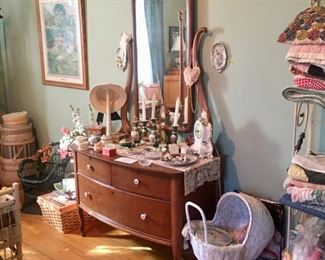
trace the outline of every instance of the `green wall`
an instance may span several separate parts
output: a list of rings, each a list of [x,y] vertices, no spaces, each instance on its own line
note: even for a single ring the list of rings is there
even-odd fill
[[[35,5],[35,0],[4,0],[2,5],[5,18],[5,24],[8,58],[8,64],[10,76],[9,103],[9,111],[19,111],[24,110],[28,111],[34,123],[40,143],[59,140],[61,136],[60,130],[61,126],[72,127],[70,104],[81,109],[81,114],[85,120],[88,120],[89,91],[79,90],[59,87],[43,86],[41,81],[40,58]],[[89,84],[90,89],[98,84],[107,82],[125,85],[126,73],[119,70],[115,65],[116,51],[119,46],[120,37],[122,32],[131,32],[132,28],[131,7],[129,0],[87,0],[86,5],[86,18],[88,53]]]
[[[288,47],[276,42],[278,35],[296,14],[308,6],[310,1],[301,0],[199,0],[197,6],[197,26],[205,26],[210,30],[203,42],[201,59],[207,93],[214,120],[214,140],[219,136],[218,142],[221,152],[225,155],[223,172],[226,190],[237,188],[247,192],[274,199],[278,199],[283,192],[282,185],[292,152],[291,135],[292,137],[293,104],[284,100],[281,95],[282,89],[292,84],[291,76],[288,70],[288,65],[284,60]],[[2,0],[4,14],[9,68],[9,111],[27,110],[34,122],[40,142],[46,143],[50,140],[58,140],[61,136],[59,130],[62,126],[72,127],[69,104],[80,107],[85,120],[88,114],[89,91],[85,91],[56,87],[43,86],[41,82],[37,27],[34,0]],[[87,0],[88,61],[90,84],[90,89],[98,83],[109,82],[123,85],[127,75],[115,67],[115,56],[121,32],[131,32],[132,24],[130,0]],[[214,42],[223,41],[228,45],[229,65],[222,74],[217,73],[210,64],[210,52]]]

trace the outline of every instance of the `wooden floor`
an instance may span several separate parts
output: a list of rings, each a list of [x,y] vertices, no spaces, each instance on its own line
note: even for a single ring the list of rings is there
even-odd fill
[[[122,260],[127,259],[164,260],[171,259],[171,250],[167,247],[159,245],[143,240],[124,232],[113,228],[97,221],[88,228],[87,227],[86,237],[81,237],[77,230],[68,234],[63,234],[42,221],[41,216],[26,214],[22,214],[22,221],[23,251],[24,256],[23,259],[30,260],[57,259],[61,260],[98,259],[115,259]]]

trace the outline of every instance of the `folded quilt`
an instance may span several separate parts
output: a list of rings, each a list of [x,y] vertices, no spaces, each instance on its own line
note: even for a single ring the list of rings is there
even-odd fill
[[[297,154],[292,158],[291,163],[296,164],[303,168],[307,170],[313,171],[321,173],[325,173],[325,156],[323,155],[319,155],[313,156],[311,155],[306,157]]]
[[[308,89],[301,88],[295,87],[287,87],[289,88],[285,88],[282,92],[283,97],[290,101],[296,102],[300,103],[301,102],[316,104],[317,104],[325,108],[325,91],[312,90]]]
[[[305,182],[293,179],[291,177],[287,177],[284,182],[283,185],[284,188],[287,188],[291,186],[294,186],[302,188],[310,188],[316,190],[325,191],[325,185],[309,183],[310,182]]]
[[[280,34],[278,38],[278,42],[284,43],[299,44],[325,44],[325,29],[323,25],[325,21],[325,7],[321,6],[314,6],[308,8],[301,12],[296,16],[292,22],[290,22],[286,29]]]
[[[302,188],[294,186],[291,186],[287,188],[287,193],[291,195],[291,198],[293,202],[305,203],[317,205],[325,205],[325,191],[316,190],[309,188]]]
[[[295,64],[291,66],[290,67],[290,72],[295,75],[302,75],[308,77],[317,79],[321,80],[325,80],[325,73],[323,68],[321,67],[310,64]]]
[[[301,88],[308,89],[323,91],[325,90],[325,81],[323,80],[313,78],[302,75],[295,75],[294,78],[294,85]]]
[[[325,65],[325,44],[302,44],[300,45],[291,45],[288,52],[286,56],[286,60],[289,62],[301,63],[305,63],[319,65]]]
[[[292,178],[293,179],[302,181],[316,184],[320,184],[325,185],[325,174],[323,173],[310,170],[302,168],[299,165],[293,164],[289,167],[288,172],[288,176]]]

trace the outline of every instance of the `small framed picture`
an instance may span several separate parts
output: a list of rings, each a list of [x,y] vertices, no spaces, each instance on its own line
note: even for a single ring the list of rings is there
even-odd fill
[[[85,0],[35,0],[38,22],[42,76],[43,85],[49,85],[73,88],[88,90],[88,86],[86,42],[85,17]]]
[[[171,51],[176,48],[178,47],[176,46],[173,48],[174,45],[178,43],[176,41],[179,34],[179,26],[169,26],[169,42],[168,40],[169,46],[168,44],[169,48],[169,51]]]
[[[179,32],[179,26],[169,26],[168,41],[169,52],[170,51],[179,51],[179,45],[180,41]],[[185,28],[183,28],[183,44],[185,44]]]

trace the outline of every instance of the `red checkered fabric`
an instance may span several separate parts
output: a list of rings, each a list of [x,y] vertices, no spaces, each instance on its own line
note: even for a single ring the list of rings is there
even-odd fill
[[[301,75],[298,75],[294,76],[294,84],[298,87],[308,89],[318,90],[321,91],[325,91],[325,81],[313,78],[308,77]]]

